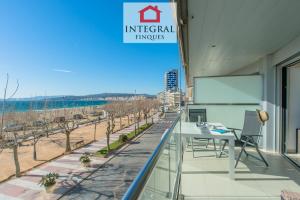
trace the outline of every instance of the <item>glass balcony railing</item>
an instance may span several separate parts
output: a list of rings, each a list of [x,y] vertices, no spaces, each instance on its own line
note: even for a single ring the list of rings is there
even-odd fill
[[[218,145],[214,145],[214,141],[203,141],[188,137],[186,135],[186,118],[195,121],[200,119],[194,116],[193,112],[189,112],[189,117],[186,117],[184,111],[173,123],[171,127],[164,133],[159,144],[146,164],[134,181],[123,198],[125,200],[171,200],[187,198],[194,199],[251,199],[275,197],[273,199],[279,199],[282,191],[290,187],[294,191],[299,191],[299,184],[300,176],[295,168],[283,158],[279,155],[265,152],[263,153],[266,158],[271,164],[267,167],[259,161],[245,155],[244,159],[240,160],[238,167],[232,170],[234,174],[234,178],[232,178],[230,172],[232,164],[236,162],[236,158],[232,163],[230,155],[229,148],[225,147],[225,154],[220,155],[224,140],[214,140]],[[223,109],[218,109],[215,115],[209,115],[209,120],[215,122],[234,123],[238,120],[234,117],[226,117]],[[248,146],[247,152],[258,156],[256,149]],[[239,144],[233,152],[233,157],[242,151]],[[236,106],[241,106],[236,104],[230,111],[235,112],[237,110]],[[200,108],[198,114],[202,114]],[[223,105],[227,108],[229,105]],[[210,104],[207,108],[211,108]],[[272,187],[268,187],[271,183]],[[220,108],[224,106],[220,105]]]
[[[181,172],[182,154],[182,143],[180,133],[181,121],[182,115],[180,114],[176,119],[170,128],[166,130],[162,137],[161,141],[144,167],[131,185],[126,194],[124,195],[123,200],[130,200],[134,199],[145,200],[152,200],[162,199],[160,200],[176,199],[178,194],[179,189]]]

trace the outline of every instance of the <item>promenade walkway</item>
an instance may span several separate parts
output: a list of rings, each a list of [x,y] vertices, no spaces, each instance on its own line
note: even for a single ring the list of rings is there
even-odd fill
[[[166,129],[167,129],[172,125],[173,121],[177,115],[172,113],[172,114],[164,119],[157,122],[136,140],[131,143],[128,147],[124,149],[112,159],[102,167],[97,170],[89,177],[83,181],[62,197],[63,200],[85,200],[87,199],[92,200],[121,199],[134,179],[137,175],[159,143],[162,136]]]
[[[106,137],[83,147],[74,151],[69,155],[65,155],[42,165],[28,172],[20,178],[14,178],[0,184],[0,200],[24,200],[47,199],[58,199],[65,193],[84,179],[101,167],[105,163],[109,161],[113,156],[106,158],[94,157],[92,158],[91,167],[87,168],[82,167],[79,161],[80,156],[85,152],[94,153],[100,149],[106,146]],[[45,192],[44,188],[39,186],[38,184],[42,176],[50,172],[59,173],[60,176],[57,182],[57,187],[55,191],[51,194]],[[134,130],[134,125],[132,125],[115,133],[111,135],[110,143],[118,140],[120,134],[128,133]],[[143,121],[139,124],[141,125],[145,124],[145,121]],[[154,120],[157,121],[157,115]]]

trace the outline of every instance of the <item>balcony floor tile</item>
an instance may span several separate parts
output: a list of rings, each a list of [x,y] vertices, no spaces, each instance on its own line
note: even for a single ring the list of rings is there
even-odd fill
[[[214,151],[203,151],[199,150],[195,152],[195,156],[194,158],[190,148],[187,148],[184,154],[182,169],[182,192],[186,199],[215,199],[213,200],[230,199],[234,200],[237,199],[247,200],[262,199],[279,199],[282,190],[287,190],[300,192],[300,172],[284,158],[277,154],[263,153],[270,165],[269,167],[265,167],[263,163],[250,157],[243,156],[241,161],[236,169],[235,180],[228,179],[228,158],[225,156],[221,158],[216,158]],[[250,150],[251,154],[256,152]],[[239,153],[236,150],[236,155]]]

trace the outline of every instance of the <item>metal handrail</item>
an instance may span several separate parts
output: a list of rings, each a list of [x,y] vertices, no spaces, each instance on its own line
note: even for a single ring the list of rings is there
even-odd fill
[[[139,196],[147,182],[159,158],[163,151],[164,147],[171,135],[170,133],[173,131],[176,125],[180,118],[180,114],[174,122],[170,128],[164,133],[162,138],[160,142],[142,169],[132,183],[125,194],[122,199],[125,200],[134,200],[138,199]]]

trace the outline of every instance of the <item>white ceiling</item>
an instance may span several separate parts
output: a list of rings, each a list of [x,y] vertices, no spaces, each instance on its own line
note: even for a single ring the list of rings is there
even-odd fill
[[[188,8],[189,54],[190,81],[193,76],[201,76],[222,75],[227,74],[254,62],[260,58],[279,49],[293,39],[300,35],[300,0],[188,0]],[[211,45],[217,45],[213,49]]]

